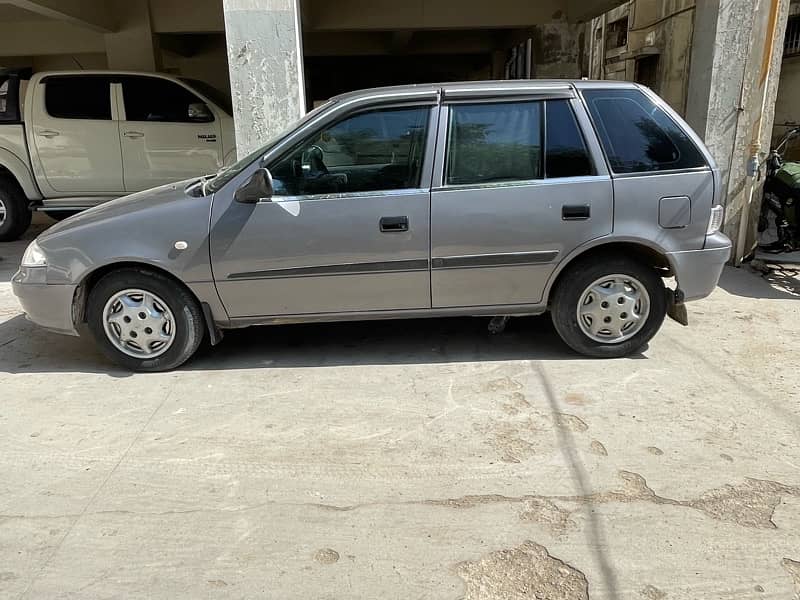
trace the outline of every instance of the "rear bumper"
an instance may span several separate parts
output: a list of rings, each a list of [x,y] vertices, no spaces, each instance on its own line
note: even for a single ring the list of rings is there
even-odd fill
[[[705,249],[668,253],[667,257],[671,264],[677,280],[679,290],[682,294],[684,302],[699,299],[709,296],[717,285],[724,266],[731,256],[731,242],[722,232],[707,236]]]
[[[28,319],[39,326],[58,333],[75,336],[79,335],[74,325],[72,315],[72,306],[76,285],[57,285],[32,282],[37,277],[31,277],[28,272],[33,269],[24,269],[17,272],[12,279],[12,290],[19,300]]]

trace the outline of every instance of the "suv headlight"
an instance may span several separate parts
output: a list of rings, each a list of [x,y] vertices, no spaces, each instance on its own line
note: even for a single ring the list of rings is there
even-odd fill
[[[43,267],[47,265],[46,257],[36,241],[30,243],[23,255],[21,263],[21,267]]]

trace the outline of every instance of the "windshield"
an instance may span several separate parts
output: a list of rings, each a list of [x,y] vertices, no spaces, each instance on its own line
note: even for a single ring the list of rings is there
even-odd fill
[[[229,181],[262,156],[273,146],[293,130],[300,127],[326,110],[335,103],[330,101],[313,110],[272,138],[263,146],[243,158],[229,167],[223,170],[207,183],[205,187],[206,193],[215,193],[220,189]]]
[[[229,115],[232,115],[232,104],[230,96],[224,93],[205,82],[200,80],[189,78],[178,78],[205,96],[222,109]]]

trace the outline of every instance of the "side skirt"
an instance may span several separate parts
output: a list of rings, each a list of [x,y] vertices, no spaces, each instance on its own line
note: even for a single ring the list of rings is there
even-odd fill
[[[543,314],[548,308],[544,305],[502,305],[483,307],[457,307],[384,311],[368,311],[337,313],[323,313],[271,316],[261,316],[234,318],[227,322],[216,322],[217,326],[222,329],[232,329],[258,325],[273,325],[307,323],[353,321],[407,319],[467,316],[529,316]]]

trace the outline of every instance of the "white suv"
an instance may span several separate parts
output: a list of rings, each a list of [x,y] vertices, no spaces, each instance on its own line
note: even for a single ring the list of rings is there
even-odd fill
[[[0,241],[13,240],[24,232],[30,221],[30,205],[57,218],[120,196],[199,175],[212,174],[236,159],[233,120],[226,102],[214,97],[213,89],[204,84],[158,74],[100,71],[44,72],[31,75],[18,71],[0,72]]]

